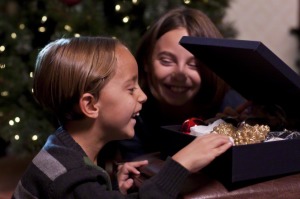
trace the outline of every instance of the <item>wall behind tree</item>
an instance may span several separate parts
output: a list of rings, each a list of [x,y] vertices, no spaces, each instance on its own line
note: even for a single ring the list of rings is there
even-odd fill
[[[254,40],[261,41],[270,49],[289,66],[298,73],[300,72],[300,68],[296,66],[296,61],[298,58],[298,41],[297,36],[291,33],[291,29],[299,28],[298,15],[299,0],[266,0],[268,1],[260,0],[233,0],[228,8],[226,16],[224,20],[232,22],[238,32],[236,39]]]

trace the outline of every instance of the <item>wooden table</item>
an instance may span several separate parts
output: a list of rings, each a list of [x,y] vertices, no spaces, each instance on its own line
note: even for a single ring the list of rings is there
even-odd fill
[[[31,161],[33,157],[33,156],[20,157],[18,156],[5,156],[0,158],[0,199],[10,199],[15,188],[18,182],[21,177],[27,166]]]

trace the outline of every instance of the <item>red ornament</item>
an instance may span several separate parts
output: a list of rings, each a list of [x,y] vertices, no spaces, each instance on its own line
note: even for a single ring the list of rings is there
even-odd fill
[[[206,125],[204,121],[200,118],[191,118],[186,120],[185,120],[181,127],[180,131],[186,134],[190,134],[190,128],[196,125]]]
[[[60,1],[68,6],[73,6],[81,2],[81,0],[60,0]]]

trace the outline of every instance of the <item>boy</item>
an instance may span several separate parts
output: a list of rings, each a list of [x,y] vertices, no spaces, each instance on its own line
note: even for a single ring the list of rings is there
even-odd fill
[[[40,52],[37,58],[33,84],[34,96],[40,104],[54,112],[61,124],[54,134],[50,136],[44,146],[31,163],[19,183],[12,197],[17,199],[26,198],[61,198],[65,199],[72,198],[176,198],[181,186],[190,172],[196,172],[204,167],[217,156],[224,152],[232,145],[227,136],[212,134],[195,140],[172,157],[168,158],[161,172],[143,184],[138,193],[127,194],[127,190],[132,187],[134,181],[130,178],[130,174],[139,175],[138,167],[145,165],[147,161],[128,162],[119,167],[118,182],[120,191],[112,190],[110,180],[107,172],[97,165],[97,155],[104,145],[111,141],[132,138],[134,134],[135,119],[147,98],[138,85],[138,73],[137,64],[132,54],[121,42],[115,39],[104,37],[79,37],[81,38],[60,39],[49,44]]]

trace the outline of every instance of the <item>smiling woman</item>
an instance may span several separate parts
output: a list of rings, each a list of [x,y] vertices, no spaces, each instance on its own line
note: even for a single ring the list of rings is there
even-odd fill
[[[136,57],[139,67],[139,76],[141,86],[148,98],[147,102],[143,104],[143,108],[140,114],[139,121],[136,126],[136,134],[134,139],[120,142],[122,156],[125,160],[129,160],[143,154],[151,152],[159,151],[161,141],[159,132],[161,126],[168,125],[181,124],[187,119],[193,117],[207,119],[215,116],[217,112],[222,112],[225,107],[230,107],[235,108],[245,100],[238,93],[233,90],[221,79],[217,76],[198,60],[188,51],[179,44],[179,40],[184,36],[191,36],[211,38],[222,38],[222,35],[209,18],[202,12],[196,9],[179,7],[171,10],[160,17],[153,23],[143,36],[137,49]]]
[[[186,36],[189,34],[185,28],[179,28],[170,31],[166,33],[159,39],[158,39],[153,52],[153,62],[152,66],[146,66],[149,70],[148,80],[150,87],[152,95],[158,100],[164,103],[168,104],[172,106],[181,106],[190,102],[193,98],[200,90],[201,80],[200,74],[198,70],[197,62],[194,56],[189,52],[175,42],[180,40],[182,36]]]

